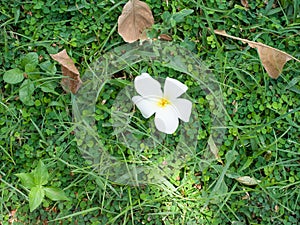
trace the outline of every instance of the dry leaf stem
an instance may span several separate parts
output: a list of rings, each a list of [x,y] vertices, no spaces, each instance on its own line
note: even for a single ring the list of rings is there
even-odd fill
[[[245,44],[252,44],[252,46],[259,45],[263,47],[267,47],[274,50],[279,52],[288,56],[292,59],[296,60],[296,61],[300,62],[300,60],[288,54],[287,53],[272,47],[259,42],[256,42],[241,38],[230,35],[225,32],[226,31],[220,30],[214,30],[214,31],[216,34],[231,38],[233,39],[242,41]]]

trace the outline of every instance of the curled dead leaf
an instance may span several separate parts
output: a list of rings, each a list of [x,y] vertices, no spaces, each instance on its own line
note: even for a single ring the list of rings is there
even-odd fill
[[[249,176],[242,176],[234,179],[238,180],[237,181],[241,183],[249,186],[253,186],[259,184],[261,181]]]
[[[242,6],[244,6],[247,10],[249,7],[248,0],[241,0],[241,2]]]
[[[269,76],[275,79],[279,77],[286,62],[292,59],[297,60],[295,61],[300,62],[298,59],[282,51],[259,42],[250,41],[246,39],[239,38],[228,34],[223,30],[214,30],[215,33],[223,36],[242,41],[243,43],[247,43],[251,48],[256,48],[260,57],[261,61]]]
[[[219,155],[219,150],[214,141],[212,137],[213,136],[209,136],[208,143],[209,148],[211,152],[214,156],[216,160],[217,160],[221,163],[223,164],[223,163]]]
[[[121,14],[118,19],[118,32],[122,37],[125,41],[131,43],[139,39],[143,40],[147,39],[146,33],[145,31],[146,29],[151,27],[154,23],[154,19],[150,8],[147,4],[141,1],[137,0],[129,0],[125,5],[123,9]]]
[[[64,77],[61,81],[61,84],[63,88],[66,92],[70,92],[70,91],[74,94],[78,91],[82,83],[79,72],[75,65],[73,61],[68,55],[65,49],[60,52],[56,54],[50,54],[50,56],[62,66],[62,73]]]
[[[172,37],[166,34],[160,34],[158,38],[158,39],[168,41],[172,41]]]

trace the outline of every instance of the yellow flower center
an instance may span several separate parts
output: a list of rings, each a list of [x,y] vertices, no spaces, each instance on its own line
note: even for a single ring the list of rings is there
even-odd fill
[[[170,101],[169,100],[165,98],[161,98],[160,100],[159,98],[158,105],[158,106],[163,108],[170,104]]]

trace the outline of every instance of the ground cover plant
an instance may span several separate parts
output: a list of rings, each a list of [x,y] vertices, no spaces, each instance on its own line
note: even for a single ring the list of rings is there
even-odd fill
[[[130,44],[135,37],[118,34],[118,19],[127,1],[63,1],[34,1],[7,1],[0,4],[0,157],[0,224],[215,224],[297,224],[300,219],[300,124],[300,81],[299,76],[300,60],[300,3],[296,0],[244,1],[235,0],[167,1],[145,0],[153,16],[152,26],[144,34],[152,40]],[[145,119],[140,111],[122,98],[120,92],[132,96],[134,89],[127,89],[141,73],[147,73],[157,80],[169,78],[176,79],[188,87],[185,97],[191,101],[195,115],[190,118],[191,123],[181,123],[174,134],[163,134],[155,129],[153,118]],[[100,57],[111,57],[110,53],[118,53],[119,58],[107,58],[111,61],[126,58],[127,62],[117,61],[123,67],[115,72],[109,80],[103,80],[103,86],[97,87],[98,95],[90,94],[95,97],[95,111],[91,113],[87,110],[76,110],[81,95],[88,85],[88,79],[82,79],[82,84],[77,94],[77,87],[69,92],[61,86],[61,80],[66,78],[60,62],[52,57],[64,49],[77,69],[71,76],[75,79],[90,77],[89,71]],[[124,184],[124,170],[114,175],[99,172],[104,164],[99,162],[100,158],[97,137],[108,153],[118,159],[129,168],[134,163],[151,168],[144,171],[143,177],[154,178],[156,173],[150,170],[167,165],[169,169],[161,182],[130,184]],[[272,73],[277,79],[272,78],[257,50],[247,44],[262,43],[291,56],[280,69],[280,75]],[[213,77],[220,91],[218,99],[222,99],[222,107],[218,108],[213,94],[207,94],[200,86],[196,76],[191,76],[200,68],[207,79]],[[186,137],[196,137],[196,148],[185,147],[192,150],[184,163],[180,160],[181,132],[186,127],[188,131]],[[86,115],[93,120],[90,134],[78,129],[78,115]],[[211,138],[216,127],[212,118],[222,118],[224,134],[219,142]],[[150,60],[139,61],[135,54],[126,54],[129,50]],[[195,63],[177,60],[194,56]],[[213,30],[226,31],[227,35],[223,36]],[[129,108],[125,113],[117,110],[122,107]],[[82,152],[87,149],[90,156]],[[244,44],[241,39],[249,41]]]

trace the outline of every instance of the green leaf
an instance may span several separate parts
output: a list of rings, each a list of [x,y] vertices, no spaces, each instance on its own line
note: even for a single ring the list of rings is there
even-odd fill
[[[145,200],[147,200],[149,198],[147,194],[145,193],[141,193],[140,195],[140,199]]]
[[[227,152],[225,156],[226,160],[226,164],[230,165],[231,163],[235,161],[238,154],[236,151],[232,150],[231,150]]]
[[[33,174],[31,173],[18,173],[20,174],[15,174],[20,180],[23,186],[24,186],[30,189],[35,186]]]
[[[165,22],[169,21],[171,17],[171,15],[169,11],[167,11],[163,12],[163,14],[161,16],[162,20]]]
[[[66,106],[61,102],[53,101],[49,103],[48,106],[56,106],[64,108]]]
[[[175,21],[172,17],[170,20],[171,27],[175,27],[176,25],[176,19]]]
[[[235,179],[239,177],[241,177],[241,175],[237,173],[233,172],[226,172],[226,175],[228,178]]]
[[[55,82],[46,82],[42,84],[41,83],[40,87],[43,92],[57,94],[55,95],[59,95],[60,94],[56,92],[55,89],[57,86]]]
[[[195,11],[191,9],[184,9],[180,11],[175,13],[172,17],[176,22],[176,23],[181,22],[183,22],[185,17],[193,13]]]
[[[22,82],[24,78],[23,71],[17,68],[15,68],[10,70],[9,70],[4,73],[3,80],[8,83],[11,84],[16,84]]]
[[[36,69],[36,65],[34,64],[26,64],[25,67],[25,72],[27,73],[36,72],[37,70]]]
[[[58,188],[50,187],[46,187],[44,188],[45,192],[45,195],[50,199],[54,201],[65,200],[69,200],[67,196],[65,195],[64,191]]]
[[[21,101],[26,105],[30,106],[34,105],[34,102],[32,96],[34,92],[35,88],[33,82],[31,80],[27,79],[22,84],[19,91],[19,96]]]
[[[22,58],[21,61],[20,65],[21,65],[24,69],[27,64],[37,65],[38,63],[38,54],[34,52],[31,52],[29,53]]]
[[[253,160],[253,158],[252,157],[248,157],[246,161],[242,167],[243,168],[239,169],[240,172],[246,169],[252,164]]]
[[[40,160],[38,164],[33,173],[34,173],[34,181],[36,185],[43,185],[47,184],[49,176],[47,168],[41,160]]]
[[[300,77],[296,77],[294,78],[289,82],[288,83],[286,87],[285,86],[285,90],[287,89],[292,91],[298,94],[300,94],[300,90],[297,86],[297,84],[300,80]]]
[[[35,186],[30,190],[29,197],[29,202],[30,212],[34,211],[41,203],[43,199],[45,194],[44,189],[42,186]]]
[[[48,73],[53,75],[56,74],[57,70],[55,64],[51,63],[49,60],[44,62],[39,65],[42,70]]]
[[[19,19],[20,15],[20,9],[18,8],[19,9],[15,9],[14,14],[14,24],[16,25]]]

